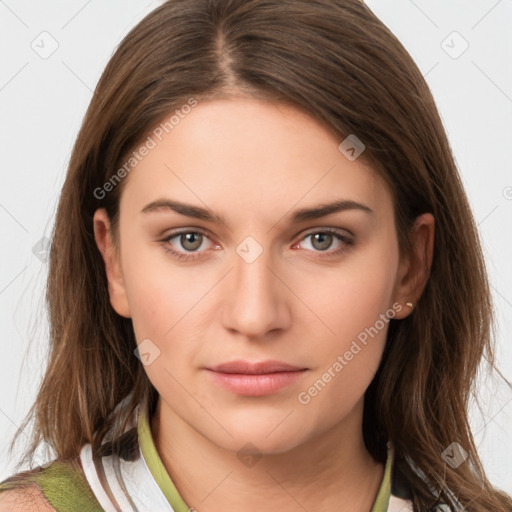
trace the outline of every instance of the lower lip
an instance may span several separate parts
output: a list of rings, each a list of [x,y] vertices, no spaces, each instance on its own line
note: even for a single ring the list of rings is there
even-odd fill
[[[304,375],[307,370],[290,371],[265,374],[235,374],[225,373],[208,370],[214,381],[221,386],[230,391],[236,394],[247,396],[264,396],[272,394],[290,385],[295,382]]]

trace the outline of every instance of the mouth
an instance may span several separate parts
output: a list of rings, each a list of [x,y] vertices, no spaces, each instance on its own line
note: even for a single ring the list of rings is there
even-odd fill
[[[236,394],[246,396],[265,396],[270,395],[292,384],[302,377],[309,369],[278,361],[266,361],[253,363],[246,361],[242,361],[238,360],[206,368],[206,370],[216,384]]]

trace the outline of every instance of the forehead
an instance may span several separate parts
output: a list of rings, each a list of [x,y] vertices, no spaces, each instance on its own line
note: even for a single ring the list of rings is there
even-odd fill
[[[232,98],[199,103],[169,129],[150,132],[152,147],[130,172],[121,199],[121,210],[132,209],[140,211],[147,203],[166,196],[209,207],[216,211],[236,211],[238,215],[259,214],[262,219],[274,222],[277,211],[289,209],[295,204],[302,206],[343,199],[365,203],[378,210],[391,207],[391,199],[383,180],[361,159],[350,161],[338,147],[344,138],[339,138],[308,115],[287,105],[243,98]]]

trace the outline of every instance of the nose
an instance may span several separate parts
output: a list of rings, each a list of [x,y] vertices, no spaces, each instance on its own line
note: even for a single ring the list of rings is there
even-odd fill
[[[253,340],[260,340],[271,335],[275,336],[276,332],[288,329],[291,323],[290,294],[282,280],[279,268],[272,260],[272,256],[270,250],[263,250],[261,254],[253,261],[242,252],[233,254],[233,269],[229,274],[224,290],[225,296],[223,303],[222,319],[225,328],[232,332]]]

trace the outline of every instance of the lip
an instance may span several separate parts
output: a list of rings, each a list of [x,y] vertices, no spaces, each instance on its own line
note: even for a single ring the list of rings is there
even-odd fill
[[[307,368],[299,367],[278,361],[273,361],[251,362],[238,360],[211,367],[205,368],[215,383],[236,394],[247,396],[264,396],[272,394],[295,382],[309,370]]]

